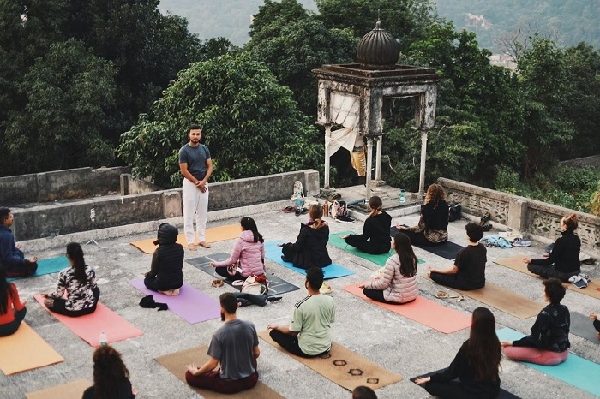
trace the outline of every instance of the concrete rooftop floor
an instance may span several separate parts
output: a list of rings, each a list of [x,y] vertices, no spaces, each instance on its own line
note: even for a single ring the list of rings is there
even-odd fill
[[[138,304],[143,294],[127,283],[149,269],[151,257],[128,244],[132,241],[155,237],[158,222],[153,222],[24,242],[24,253],[45,258],[63,255],[67,241],[84,242],[95,237],[100,245],[84,245],[85,261],[96,269],[103,303],[145,333],[141,336],[112,344],[121,352],[130,371],[132,384],[139,390],[138,398],[199,398],[197,394],[154,360],[158,356],[209,343],[212,333],[222,324],[218,319],[191,325],[173,313],[141,308]],[[330,246],[329,253],[334,261],[356,272],[353,276],[330,280],[337,309],[337,319],[332,331],[336,342],[405,377],[402,381],[376,391],[379,398],[428,398],[426,391],[411,383],[408,378],[448,366],[461,344],[468,337],[469,329],[446,335],[357,298],[342,290],[345,285],[366,280],[379,266]],[[92,381],[92,347],[75,335],[33,300],[33,295],[53,289],[57,274],[16,281],[22,299],[29,299],[26,322],[64,357],[64,362],[7,377],[0,373],[0,399],[24,398],[26,393],[83,378]],[[261,380],[286,398],[351,398],[351,393],[260,340],[262,354],[258,361]],[[503,388],[523,398],[593,398],[590,394],[513,361],[503,359],[501,376]],[[542,285],[540,280],[495,264],[492,260],[518,254],[539,257],[547,243],[535,241],[533,247],[508,249],[488,248],[487,281],[536,300],[542,300]],[[279,211],[290,202],[289,201],[245,207],[241,212],[253,217],[266,240],[294,241],[301,222],[307,221],[307,214],[299,217]],[[238,312],[240,318],[255,322],[258,331],[265,330],[268,323],[288,323],[294,303],[306,296],[303,288],[284,295],[282,301],[267,306],[242,308]],[[211,288],[213,277],[184,262],[184,280],[214,298],[232,287]],[[600,300],[568,290],[564,302],[570,310],[585,313],[600,311]],[[600,345],[571,335],[572,352],[600,364]],[[523,320],[493,309],[498,329],[504,326],[527,333],[535,318]],[[302,288],[303,276],[266,259],[268,271]],[[236,213],[229,210],[209,213],[209,227],[239,223],[239,208]],[[423,278],[426,265],[419,265],[419,295],[441,303],[434,295],[441,287]],[[215,242],[211,248],[185,253],[186,259],[231,250],[233,241]],[[416,207],[393,211],[394,221],[414,225],[417,221]],[[449,224],[449,239],[461,245],[466,245],[463,220]],[[450,267],[453,263],[416,247],[415,253],[429,265]],[[468,297],[462,302],[449,301],[443,304],[468,314],[482,304]],[[362,222],[344,223],[327,219],[332,233],[348,230],[361,231]],[[582,266],[583,270],[594,278],[600,277],[594,266]],[[180,217],[168,221],[182,229]]]

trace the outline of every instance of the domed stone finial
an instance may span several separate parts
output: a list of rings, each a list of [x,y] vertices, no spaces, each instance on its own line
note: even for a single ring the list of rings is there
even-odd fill
[[[389,32],[381,28],[381,21],[378,19],[373,30],[363,36],[357,47],[357,58],[362,67],[372,69],[385,69],[394,68],[399,59],[400,51],[400,45]]]

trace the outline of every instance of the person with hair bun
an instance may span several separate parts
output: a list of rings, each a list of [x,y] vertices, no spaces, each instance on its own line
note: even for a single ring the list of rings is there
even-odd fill
[[[356,247],[359,251],[373,254],[383,254],[389,252],[391,244],[390,236],[391,216],[382,210],[382,201],[380,197],[376,196],[372,196],[369,200],[368,206],[371,212],[365,221],[363,227],[363,234],[359,235],[347,235],[342,237],[349,246]]]
[[[229,259],[222,261],[209,263],[215,268],[216,273],[223,277],[233,280],[243,280],[252,275],[257,276],[264,275],[266,271],[264,263],[265,252],[263,236],[259,233],[254,219],[250,217],[242,217],[240,222],[242,230],[241,236],[236,241]],[[237,264],[242,271],[236,270],[234,275],[230,274],[228,270],[229,266],[236,267]]]
[[[306,270],[315,267],[321,268],[332,264],[332,261],[328,254],[327,245],[329,234],[329,227],[323,219],[323,209],[320,204],[310,205],[309,212],[309,223],[302,224],[295,243],[278,244],[282,249],[282,259],[288,262],[292,262],[294,266]]]
[[[145,274],[144,285],[150,290],[162,293],[170,296],[179,295],[180,289],[183,285],[183,270],[184,250],[182,245],[177,242],[178,231],[176,227],[168,223],[160,223],[157,235],[157,240],[152,242],[159,247],[153,253],[151,265],[151,270]]]
[[[396,227],[409,236],[413,246],[423,247],[424,246],[433,246],[441,244],[447,241],[448,237],[447,227],[448,225],[448,205],[446,201],[446,194],[443,188],[440,184],[435,183],[430,185],[427,191],[424,204],[421,208],[421,215],[417,226],[411,227],[406,227],[402,225],[396,225]]]
[[[555,241],[553,249],[550,253],[547,258],[537,259],[524,258],[523,260],[527,265],[527,270],[544,278],[549,278],[554,277],[559,279],[563,282],[568,282],[569,278],[580,273],[580,264],[579,255],[581,244],[580,238],[573,233],[578,227],[578,218],[576,214],[571,214],[561,219],[561,236]]]
[[[509,359],[522,361],[549,366],[557,365],[567,360],[570,344],[568,337],[570,326],[570,314],[568,308],[560,303],[566,293],[566,289],[556,277],[544,281],[544,298],[549,304],[538,315],[535,322],[531,328],[531,334],[516,341],[510,342],[503,341],[502,343],[504,353]]]
[[[133,388],[129,380],[129,372],[123,361],[119,352],[109,345],[104,345],[96,348],[93,355],[93,385],[85,390],[81,399],[134,399],[137,393],[137,389]]]
[[[99,298],[100,292],[96,284],[96,276],[94,270],[85,263],[83,252],[80,243],[72,242],[67,245],[66,254],[71,266],[63,270],[59,274],[56,291],[50,294],[44,294],[45,300],[45,305],[50,311],[72,317],[77,317],[95,312]],[[66,299],[62,296],[66,293],[67,295]]]

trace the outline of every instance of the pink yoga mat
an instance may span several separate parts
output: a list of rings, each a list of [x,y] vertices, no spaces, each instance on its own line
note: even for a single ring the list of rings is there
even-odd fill
[[[401,315],[418,323],[425,325],[443,333],[449,334],[471,326],[471,315],[465,314],[444,306],[420,296],[419,295],[415,301],[403,304],[389,304],[371,300],[362,294],[362,289],[358,288],[358,284],[354,284],[342,288],[346,291],[367,301]]]
[[[166,303],[170,310],[191,324],[194,324],[208,320],[220,318],[220,307],[219,303],[207,295],[185,283],[180,290],[180,295],[176,296],[167,296],[154,291],[149,290],[144,286],[143,278],[139,278],[128,282],[133,286],[147,295],[154,295],[154,302]]]
[[[99,338],[101,331],[105,331],[109,343],[122,341],[134,337],[140,336],[144,333],[132,325],[120,316],[101,303],[99,302],[94,313],[74,318],[50,312],[52,315],[65,325],[73,332],[94,347],[99,346]],[[44,304],[44,298],[40,295],[33,296],[45,309],[49,311]]]

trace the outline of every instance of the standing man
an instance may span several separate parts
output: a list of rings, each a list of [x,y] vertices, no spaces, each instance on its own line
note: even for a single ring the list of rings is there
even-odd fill
[[[206,242],[205,234],[207,219],[208,197],[208,187],[207,182],[213,171],[213,165],[210,153],[207,147],[200,143],[202,132],[201,128],[196,125],[189,126],[189,143],[183,146],[179,152],[179,164],[181,172],[184,178],[183,183],[183,208],[184,232],[188,245],[188,249],[195,251],[197,250],[194,228],[195,221],[198,241],[198,245],[209,249],[211,245]]]
[[[260,354],[260,350],[258,346],[258,337],[253,323],[238,319],[236,313],[238,304],[237,299],[233,293],[228,292],[220,295],[219,300],[221,309],[221,319],[226,323],[217,330],[213,336],[207,352],[209,359],[201,368],[194,364],[189,365],[185,377],[188,384],[201,389],[207,389],[226,394],[232,394],[253,388],[258,380],[257,365],[256,360]],[[220,370],[214,370],[220,365]]]
[[[20,250],[20,246],[16,246],[15,242],[15,238],[10,228],[14,222],[14,218],[9,208],[1,207],[0,210],[0,265],[5,266],[7,277],[24,277],[33,275],[38,267],[37,262],[38,258],[25,259],[23,252]]]
[[[332,343],[331,326],[335,320],[335,305],[332,297],[319,293],[323,282],[323,273],[320,267],[312,267],[307,271],[305,285],[309,296],[296,303],[290,326],[270,325],[266,326],[270,331],[271,338],[287,351],[295,355],[307,358],[315,357],[330,351]]]

